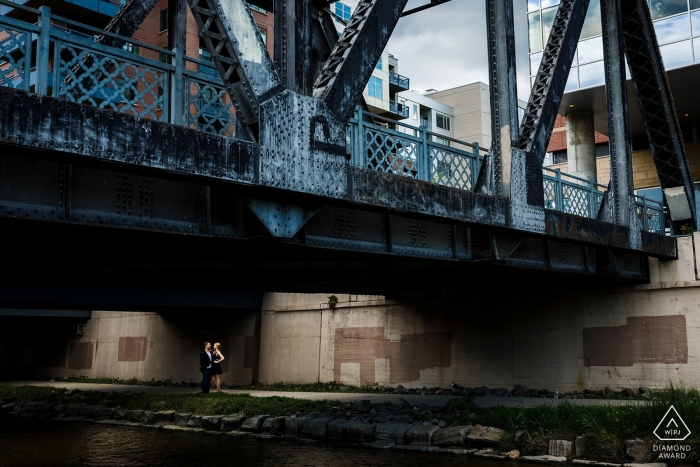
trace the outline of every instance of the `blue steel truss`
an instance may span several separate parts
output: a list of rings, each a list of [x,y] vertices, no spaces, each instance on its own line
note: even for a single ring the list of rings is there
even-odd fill
[[[220,78],[210,73],[211,63],[115,35],[126,46],[120,49],[98,44],[96,38],[105,31],[56,16],[52,18],[63,26],[51,25],[47,18],[32,25],[6,16],[0,16],[0,86],[36,92],[42,73],[49,76],[44,82],[51,83],[43,93],[56,97],[146,119],[181,124],[196,130],[231,137],[235,135],[236,122],[234,105]],[[349,163],[368,168],[467,191],[473,191],[482,159],[489,152],[475,143],[467,143],[432,132],[426,126],[416,127],[366,113],[358,108],[348,127],[347,140]],[[607,187],[545,167],[543,171],[544,204],[545,208],[589,218],[596,218]],[[662,203],[642,197],[636,197],[636,214],[641,229],[660,234],[665,234],[665,217]],[[50,47],[42,54],[36,53],[37,66],[30,71],[28,66],[37,47],[32,48],[32,35],[38,37],[34,42],[48,41]],[[14,5],[26,13],[39,16],[39,10]]]

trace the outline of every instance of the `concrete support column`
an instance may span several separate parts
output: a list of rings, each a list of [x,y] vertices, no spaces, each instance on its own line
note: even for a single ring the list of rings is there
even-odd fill
[[[597,182],[595,136],[593,115],[593,111],[575,111],[567,113],[566,117],[567,121],[567,143],[568,173],[572,175]]]

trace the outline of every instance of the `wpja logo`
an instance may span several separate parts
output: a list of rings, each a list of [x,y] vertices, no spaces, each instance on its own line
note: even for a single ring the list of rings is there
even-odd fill
[[[671,406],[662,419],[654,431],[655,436],[662,441],[684,441],[691,433],[689,429],[674,407],[675,406]],[[659,459],[686,459],[686,453],[691,450],[691,445],[671,444],[664,445],[653,445],[653,452],[659,452]]]

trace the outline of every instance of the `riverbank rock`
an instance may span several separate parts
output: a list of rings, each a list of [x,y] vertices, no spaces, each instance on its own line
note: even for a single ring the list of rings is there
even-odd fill
[[[235,415],[230,415],[221,419],[220,431],[229,432],[235,430],[240,430],[242,425],[246,418],[245,416],[239,414]]]
[[[520,451],[516,450],[513,450],[506,453],[505,454],[508,459],[518,459],[520,456]]]
[[[270,417],[270,415],[259,415],[248,418],[242,424],[241,428],[243,431],[247,431],[260,432],[262,428],[263,424],[266,419]]]
[[[431,446],[433,434],[439,430],[439,428],[435,426],[429,425],[424,425],[422,426],[416,426],[408,430],[406,434],[406,439],[407,443],[413,446]]]
[[[390,440],[397,444],[405,444],[405,439],[406,433],[414,426],[408,423],[390,422],[378,424],[375,429],[375,438],[378,440]]]
[[[461,426],[449,427],[439,430],[432,435],[432,444],[436,446],[455,446],[464,445],[468,434],[470,433],[473,427],[471,425]]]
[[[285,417],[285,436],[301,436],[303,427],[305,423],[308,419],[307,417]]]
[[[575,438],[574,445],[574,451],[576,456],[581,456],[586,455],[586,438],[583,436],[578,436]]]
[[[625,452],[626,456],[632,459],[636,462],[647,462],[653,459],[652,448],[651,443],[640,439],[634,439],[632,440],[625,440],[624,443],[626,449]]]
[[[315,438],[326,439],[328,432],[328,424],[333,419],[326,417],[318,417],[318,418],[307,420],[304,424],[302,431],[303,435],[311,436]]]
[[[224,416],[222,415],[210,415],[201,417],[202,428],[212,431],[219,431],[220,429],[221,421]]]
[[[555,463],[563,463],[567,462],[567,458],[562,456],[542,455],[536,456],[523,456],[519,459],[522,461],[527,461],[531,462],[548,464]]]
[[[115,411],[116,410],[112,408],[102,407],[98,407],[96,411],[95,412],[95,417],[94,415],[95,420],[100,421],[108,420],[112,419]]]
[[[174,416],[174,425],[182,427],[186,427],[189,420],[191,416],[191,414],[185,414],[175,413]]]
[[[506,455],[496,451],[495,450],[491,448],[486,448],[488,449],[483,449],[478,451],[474,453],[474,456],[483,458],[500,459],[506,459]]]
[[[346,441],[349,439],[348,430],[349,427],[358,423],[358,422],[349,421],[344,419],[338,419],[330,421],[327,428],[328,430],[328,439],[335,441]]]
[[[154,423],[164,423],[168,424],[173,423],[175,412],[174,410],[167,410],[165,411],[159,411],[155,412],[154,417]]]
[[[388,449],[392,448],[396,445],[395,444],[392,440],[386,439],[381,439],[383,440],[378,440],[365,444],[366,447],[377,449]]]
[[[41,401],[33,401],[31,402],[27,402],[22,405],[22,411],[32,413],[50,413],[52,410],[52,404]]]
[[[567,457],[571,455],[572,451],[572,444],[570,441],[562,440],[550,440],[549,445],[549,454],[553,456]]]
[[[497,444],[505,433],[506,431],[496,428],[477,425],[472,428],[467,436],[467,439],[474,442],[486,444],[493,445]]]
[[[266,419],[263,423],[262,430],[264,432],[269,432],[275,434],[277,433],[284,434],[285,426],[285,417],[271,417]]]
[[[80,413],[82,408],[87,406],[87,404],[85,403],[70,403],[66,405],[65,415],[69,417],[75,417],[80,416]]]
[[[360,423],[356,423],[347,426],[347,432],[349,441],[354,442],[369,442],[375,439],[375,433],[376,425],[374,424]]]
[[[202,424],[201,422],[202,416],[200,415],[191,415],[188,420],[187,423],[187,427],[194,428],[201,428]]]

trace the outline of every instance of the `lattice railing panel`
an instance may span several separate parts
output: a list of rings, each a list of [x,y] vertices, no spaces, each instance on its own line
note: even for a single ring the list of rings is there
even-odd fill
[[[168,86],[167,70],[139,63],[135,54],[132,61],[118,55],[87,50],[78,45],[61,42],[57,42],[58,57],[57,64],[59,75],[56,97],[83,104],[87,104],[125,114],[160,121],[167,121]],[[92,59],[86,60],[89,55]]]
[[[217,134],[224,136],[233,137],[236,131],[235,108],[229,95],[223,85],[216,85],[199,80],[189,76],[186,83],[187,97],[186,113],[188,126],[197,130]]]
[[[590,207],[590,200],[589,196],[590,192],[587,188],[579,187],[575,185],[563,183],[562,188],[563,211],[567,213],[585,217],[592,217]]]
[[[367,167],[375,170],[397,174],[417,178],[418,174],[418,158],[419,144],[406,138],[402,138],[398,136],[375,130],[365,128],[364,135],[364,139],[366,154]]]
[[[468,156],[451,151],[447,148],[430,147],[429,180],[434,183],[464,190],[471,190],[474,185],[474,160]]]
[[[2,26],[0,29],[0,86],[10,87],[17,89],[28,89],[27,62],[31,52],[27,47],[31,42],[31,33],[13,28],[8,26]]]
[[[560,209],[557,200],[557,188],[558,184],[553,180],[544,179],[544,208],[549,209],[555,210]]]

